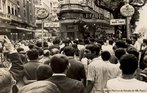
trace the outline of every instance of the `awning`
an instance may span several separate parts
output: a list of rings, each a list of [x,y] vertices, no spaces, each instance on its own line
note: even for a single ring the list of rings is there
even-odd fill
[[[16,29],[29,32],[33,32],[34,30],[33,29],[29,29],[20,27],[16,27]]]
[[[0,29],[15,29],[15,26],[9,25],[11,24],[4,23],[0,23]]]

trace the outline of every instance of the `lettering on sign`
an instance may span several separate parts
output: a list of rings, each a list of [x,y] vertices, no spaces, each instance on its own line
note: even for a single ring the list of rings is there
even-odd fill
[[[126,24],[126,20],[124,19],[111,19],[110,21],[110,25],[125,25]]]
[[[60,26],[59,22],[52,22],[48,23],[44,23],[44,27],[59,27]]]
[[[132,16],[133,15],[135,11],[134,7],[128,4],[125,4],[125,5],[121,7],[120,11],[123,16],[128,17]]]

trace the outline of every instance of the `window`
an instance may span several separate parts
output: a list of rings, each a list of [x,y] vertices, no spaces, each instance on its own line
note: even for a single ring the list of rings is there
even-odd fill
[[[15,8],[15,14],[17,17],[17,10]]]
[[[12,13],[10,11],[10,6],[8,6],[8,14]]]
[[[12,7],[12,15],[14,15],[14,9]]]

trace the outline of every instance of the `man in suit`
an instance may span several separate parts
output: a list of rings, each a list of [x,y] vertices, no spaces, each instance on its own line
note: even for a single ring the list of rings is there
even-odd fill
[[[59,54],[57,54],[52,57],[50,62],[52,63],[50,64],[53,72],[53,74],[49,79],[49,81],[54,82],[52,83],[56,84],[59,89],[61,93],[84,93],[84,86],[81,81],[76,80],[66,77],[66,72],[67,74],[68,69],[70,66],[68,59],[65,55]]]
[[[72,46],[68,46],[64,48],[63,52],[68,58],[69,62],[71,65],[72,66],[68,69],[67,73],[67,77],[81,81],[82,81],[85,86],[86,86],[86,75],[84,65],[79,61],[78,61],[74,58],[75,52],[74,48]]]

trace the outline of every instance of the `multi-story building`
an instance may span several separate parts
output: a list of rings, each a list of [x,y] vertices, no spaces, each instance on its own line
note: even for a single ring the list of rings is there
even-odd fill
[[[68,37],[72,39],[79,38],[84,39],[82,38],[95,37],[101,38],[100,33],[113,33],[114,29],[113,31],[114,28],[110,26],[109,22],[112,17],[113,17],[111,13],[103,9],[98,7],[95,5],[93,0],[60,0],[60,4],[61,4],[59,16],[60,21],[60,25],[61,37],[65,38]]]
[[[0,28],[1,28],[0,34],[7,35],[8,35],[9,38],[14,40],[23,39],[27,39],[33,36],[29,36],[29,34],[32,35],[33,28],[35,24],[33,23],[35,23],[35,19],[34,15],[35,13],[34,8],[34,4],[33,0],[0,0],[0,21],[1,19],[0,24],[1,24]]]

